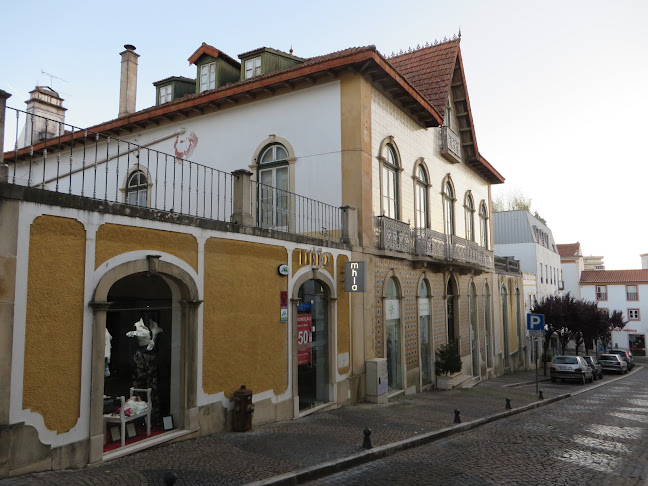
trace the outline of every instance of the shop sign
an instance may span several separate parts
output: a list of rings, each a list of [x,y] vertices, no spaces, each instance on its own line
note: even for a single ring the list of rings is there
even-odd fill
[[[365,292],[365,264],[364,260],[359,262],[345,262],[345,270],[344,287],[345,292]]]
[[[386,299],[385,302],[385,319],[389,320],[400,319],[400,301],[397,299]]]
[[[314,249],[310,250],[302,249],[298,249],[297,252],[298,252],[299,264],[301,266],[307,265],[319,267],[328,267],[332,265],[333,259],[333,255],[329,252],[324,252],[320,249]]]
[[[289,270],[288,265],[284,264],[282,264],[278,266],[278,271],[279,275],[286,276],[289,274]]]
[[[312,314],[298,314],[297,321],[297,325],[298,357],[298,365],[306,364],[310,364],[312,360]]]

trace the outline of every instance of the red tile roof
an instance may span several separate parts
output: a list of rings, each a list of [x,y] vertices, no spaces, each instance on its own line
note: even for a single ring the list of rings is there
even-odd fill
[[[449,95],[451,82],[459,50],[460,38],[416,50],[389,58],[388,62],[398,70],[435,108],[441,114],[445,113],[447,100]]]
[[[219,50],[214,47],[203,42],[201,46],[190,56],[188,60],[190,65],[195,63],[202,55],[208,55],[216,58],[220,57],[231,64],[237,67],[240,67],[240,63],[229,56],[223,52]]]
[[[571,244],[556,244],[560,256],[565,257],[582,256],[581,252],[580,243],[576,242]]]
[[[581,276],[580,283],[612,284],[615,283],[634,283],[643,282],[648,283],[648,269],[641,269],[639,270],[602,270],[582,271]]]

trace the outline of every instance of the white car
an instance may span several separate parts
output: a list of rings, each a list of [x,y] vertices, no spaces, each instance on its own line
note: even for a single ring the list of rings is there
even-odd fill
[[[559,378],[563,381],[568,380],[575,380],[583,384],[587,381],[593,382],[594,379],[592,369],[584,359],[580,356],[556,356],[551,365],[551,381],[555,383]]]
[[[624,374],[628,372],[628,366],[626,361],[620,356],[616,354],[603,354],[599,356],[598,360],[602,367],[604,371],[608,371],[615,372],[620,374]]]

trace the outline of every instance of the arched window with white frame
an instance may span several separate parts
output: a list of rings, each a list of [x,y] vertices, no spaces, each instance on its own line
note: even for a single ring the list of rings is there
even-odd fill
[[[419,164],[416,171],[415,198],[415,222],[417,228],[429,228],[428,199],[428,179],[427,174],[423,165]]]
[[[258,159],[257,172],[257,179],[259,183],[258,199],[259,203],[258,209],[259,213],[258,217],[260,226],[265,228],[282,229],[287,230],[289,219],[289,191],[290,185],[289,174],[288,151],[281,143],[273,143],[264,148]]]
[[[143,170],[135,169],[130,172],[127,178],[126,185],[124,189],[125,195],[125,203],[132,205],[146,207],[148,206],[148,193],[149,185],[147,176]]]
[[[393,219],[398,219],[400,210],[398,202],[399,178],[399,168],[400,166],[396,150],[392,144],[388,143],[385,147],[382,165],[381,198],[382,196],[382,214]]]
[[[475,207],[472,195],[469,190],[466,195],[465,206],[466,228],[466,239],[470,241],[475,241],[475,226],[474,221],[475,211]]]
[[[444,201],[445,223],[445,233],[448,235],[454,235],[456,226],[455,221],[455,213],[454,209],[455,199],[454,189],[452,184],[449,179],[445,182],[444,189],[444,195],[443,193]]]
[[[480,220],[480,228],[481,232],[480,237],[480,244],[484,249],[489,249],[488,221],[488,211],[484,202],[480,206],[479,214]]]

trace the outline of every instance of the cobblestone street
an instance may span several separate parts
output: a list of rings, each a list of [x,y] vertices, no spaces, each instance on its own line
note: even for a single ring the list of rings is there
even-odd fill
[[[631,374],[621,377],[607,375],[602,382],[595,382],[591,391],[532,410],[500,419],[489,424],[321,479],[312,484],[518,484],[640,484],[647,471],[644,459],[648,448],[645,425],[648,420],[648,392],[643,392],[648,382],[648,370],[639,366]],[[364,427],[372,428],[372,444],[376,448],[453,427],[454,409],[459,407],[463,424],[505,412],[505,398],[510,398],[513,409],[537,402],[533,372],[525,372],[482,382],[474,388],[447,392],[428,392],[410,396],[398,396],[385,405],[364,404],[311,415],[297,420],[254,427],[251,432],[219,434],[157,447],[116,460],[78,470],[54,471],[1,480],[0,486],[39,485],[162,485],[164,473],[172,469],[179,476],[176,485],[236,485],[259,481],[363,453],[362,445]],[[546,400],[592,388],[572,383],[545,383],[540,383]]]

